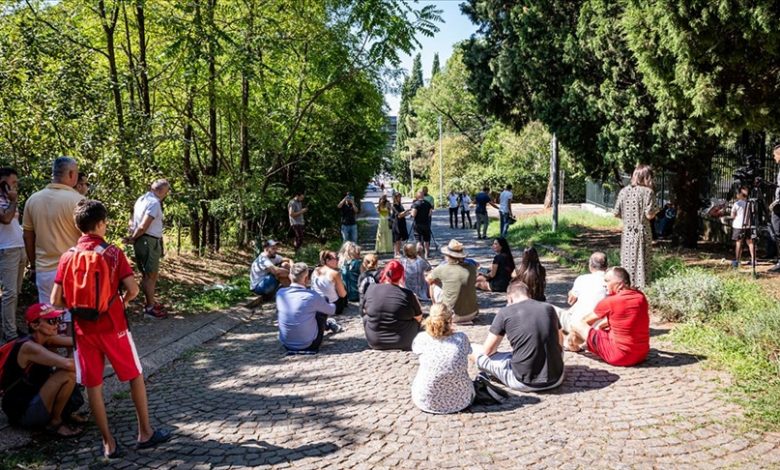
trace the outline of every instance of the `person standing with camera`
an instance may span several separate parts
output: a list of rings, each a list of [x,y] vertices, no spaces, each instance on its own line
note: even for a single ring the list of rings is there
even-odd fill
[[[341,231],[343,242],[350,241],[357,243],[358,238],[356,216],[359,211],[352,195],[349,191],[339,203],[337,207],[341,210]]]
[[[17,207],[18,199],[17,185],[19,176],[14,168],[0,168],[0,284],[2,288],[2,305],[1,312],[2,328],[0,332],[0,344],[8,342],[19,336],[16,324],[16,313],[18,298],[21,289],[24,271],[27,261],[22,229],[19,223],[19,215]]]
[[[775,238],[775,243],[780,245],[780,169],[778,169],[776,180],[777,186],[775,190],[774,200],[771,206],[772,207],[771,222]],[[773,155],[774,161],[778,164],[780,164],[780,143],[776,143],[773,148]],[[775,273],[780,272],[780,260],[774,266],[769,269],[769,272]]]

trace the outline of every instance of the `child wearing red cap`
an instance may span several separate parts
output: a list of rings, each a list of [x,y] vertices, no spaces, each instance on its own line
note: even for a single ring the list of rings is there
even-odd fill
[[[31,335],[22,337],[3,347],[10,348],[2,366],[0,388],[3,392],[2,408],[11,424],[25,428],[45,428],[49,433],[58,437],[74,437],[84,430],[79,426],[71,426],[64,422],[64,418],[70,418],[75,409],[68,408],[68,403],[76,385],[74,360],[60,356],[47,348],[73,347],[72,338],[58,335],[58,327],[63,311],[54,309],[51,305],[37,303],[27,309],[25,319]]]
[[[93,200],[82,200],[74,211],[75,222],[82,234],[75,249],[67,252],[60,258],[51,300],[55,305],[73,307],[65,297],[64,292],[72,292],[69,282],[73,282],[66,274],[70,268],[70,263],[80,251],[101,251],[111,273],[110,287],[115,296],[109,303],[107,312],[99,314],[96,320],[88,320],[74,315],[76,369],[78,381],[86,387],[90,405],[103,438],[103,456],[109,459],[120,457],[117,443],[109,429],[103,396],[103,375],[105,359],[108,359],[120,381],[129,381],[138,421],[138,434],[137,449],[145,449],[166,441],[171,437],[171,432],[152,429],[149,419],[146,390],[140,362],[125,316],[125,306],[140,293],[132,270],[123,252],[115,246],[106,244],[104,238],[107,226],[107,211],[101,202]],[[120,284],[124,289],[124,295],[119,294]]]

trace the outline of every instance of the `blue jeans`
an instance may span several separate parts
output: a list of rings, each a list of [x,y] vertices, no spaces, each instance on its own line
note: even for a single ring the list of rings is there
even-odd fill
[[[504,212],[500,212],[500,237],[504,237],[505,238],[509,227],[508,220],[509,213]]]
[[[260,281],[260,282],[251,289],[255,294],[260,295],[267,295],[273,293],[277,288],[280,285],[278,280],[274,276],[270,274],[266,274]]]
[[[357,243],[358,239],[358,235],[357,224],[352,225],[341,225],[341,230],[342,238],[344,242],[349,241],[353,241],[351,242]]]

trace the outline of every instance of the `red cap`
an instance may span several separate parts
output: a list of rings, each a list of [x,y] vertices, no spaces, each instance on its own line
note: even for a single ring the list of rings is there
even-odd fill
[[[41,319],[45,319],[56,318],[62,315],[65,311],[55,309],[52,305],[41,303],[36,303],[27,308],[25,315],[25,321],[29,324]]]
[[[403,265],[397,260],[391,260],[386,264],[381,276],[380,282],[387,282],[388,280],[395,284],[403,283],[405,273]]]

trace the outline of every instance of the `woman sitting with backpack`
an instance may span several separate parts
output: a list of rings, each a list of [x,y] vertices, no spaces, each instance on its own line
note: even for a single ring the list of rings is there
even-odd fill
[[[366,291],[369,286],[378,282],[380,274],[378,270],[378,255],[371,253],[364,255],[361,267],[361,273],[358,279],[358,285],[360,300],[362,302]]]
[[[340,273],[337,269],[338,257],[335,252],[328,250],[321,250],[319,258],[319,264],[313,271],[311,275],[311,286],[313,290],[325,298],[328,302],[336,305],[335,315],[342,314],[348,303],[347,298],[347,291],[345,287]]]
[[[78,424],[83,424],[84,419],[72,414],[76,411],[70,404],[76,384],[74,359],[62,357],[49,349],[62,347],[73,348],[73,338],[59,335],[58,328],[63,311],[54,309],[51,305],[38,303],[31,306],[26,310],[25,319],[30,332],[30,336],[21,337],[4,345],[0,350],[0,391],[2,391],[2,408],[12,425],[30,429],[44,429],[50,434],[56,437],[73,437],[81,434],[83,430]],[[70,425],[65,422],[65,417],[75,424]]]

